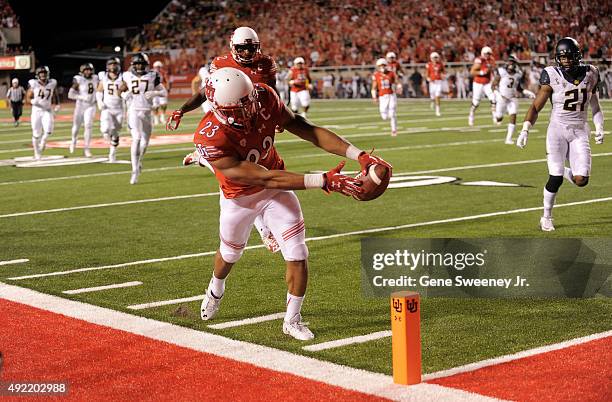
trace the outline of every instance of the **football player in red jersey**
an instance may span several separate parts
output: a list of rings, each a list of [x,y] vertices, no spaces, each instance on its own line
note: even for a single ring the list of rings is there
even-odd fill
[[[260,41],[256,32],[251,27],[239,27],[234,31],[230,40],[230,52],[224,55],[215,58],[211,63],[208,73],[210,74],[222,68],[231,67],[243,71],[255,83],[264,83],[276,90],[275,85],[276,81],[277,65],[272,57],[261,53]],[[206,102],[208,106],[204,109],[210,110],[210,105],[205,92],[205,82],[199,90],[179,109],[174,111],[169,118],[166,126],[168,130],[175,130],[178,126],[184,112],[193,110]],[[279,251],[278,243],[270,231],[263,223],[262,218],[257,218],[255,225],[266,247],[272,252]],[[187,164],[191,157],[187,155],[182,163]]]
[[[473,97],[468,120],[468,124],[473,127],[474,123],[474,116],[476,108],[478,107],[484,91],[484,93],[491,103],[491,111],[494,124],[497,121],[495,115],[496,103],[495,96],[492,89],[492,80],[496,66],[495,61],[492,55],[492,49],[486,46],[481,49],[481,57],[476,58],[470,72],[473,77]]]
[[[397,59],[396,53],[392,52],[388,52],[385,57],[388,63],[388,69],[393,72],[394,72],[400,81],[404,74],[400,63]]]
[[[377,70],[372,77],[372,86],[371,93],[373,101],[379,103],[379,108],[380,114],[383,120],[390,119],[391,131],[391,136],[397,136],[397,121],[396,112],[397,98],[395,93],[398,85],[397,82],[398,80],[396,74],[388,69],[388,61],[384,58],[377,59],[376,66]]]
[[[310,83],[312,80],[309,74],[308,68],[304,66],[305,60],[301,57],[294,58],[294,64],[289,71],[287,78],[290,88],[290,102],[291,108],[294,113],[298,113],[300,107],[304,108],[301,116],[305,117],[310,105],[310,93],[309,91],[312,87]]]
[[[225,281],[233,266],[240,258],[245,248],[255,217],[261,216],[277,238],[286,263],[287,309],[283,325],[283,332],[299,340],[311,340],[315,336],[301,320],[301,308],[307,285],[308,270],[308,250],[305,243],[305,225],[299,202],[293,190],[316,189],[348,195],[354,195],[362,192],[360,180],[341,174],[344,162],[324,174],[299,174],[286,171],[283,161],[274,145],[275,129],[277,125],[330,153],[359,161],[362,169],[367,169],[373,163],[387,163],[359,149],[329,130],[313,125],[301,116],[294,113],[282,103],[274,90],[265,84],[253,84],[247,75],[237,69],[222,68],[211,75],[206,86],[207,98],[212,101],[213,112],[205,115],[194,134],[195,151],[192,159],[202,165],[203,160],[211,165],[222,190],[219,231],[220,245],[214,261],[214,270],[201,307],[201,318],[208,321],[216,315],[225,292]]]
[[[445,71],[444,66],[440,59],[440,55],[436,52],[432,52],[430,55],[430,62],[427,63],[426,68],[426,78],[429,84],[430,97],[434,103],[436,116],[441,116],[440,109],[440,99],[442,92],[443,80]]]

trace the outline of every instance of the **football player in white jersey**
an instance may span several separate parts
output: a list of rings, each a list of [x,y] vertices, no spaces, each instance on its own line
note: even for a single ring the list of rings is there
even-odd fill
[[[84,125],[84,153],[86,157],[91,157],[91,153],[89,148],[90,144],[92,130],[96,109],[96,97],[95,92],[98,85],[98,78],[94,73],[94,69],[92,63],[86,63],[81,65],[79,74],[74,76],[72,86],[69,91],[68,98],[76,101],[73,117],[72,136],[70,147],[70,153],[74,153],[76,145],[78,133],[82,125]]]
[[[53,132],[54,124],[54,117],[52,107],[53,102],[57,105],[55,109],[59,108],[59,98],[57,92],[57,80],[50,78],[50,69],[46,66],[41,66],[36,69],[35,74],[35,78],[28,81],[29,86],[26,95],[26,101],[32,105],[31,117],[32,133],[32,141],[34,152],[34,158],[38,160],[45,148],[47,139]]]
[[[166,113],[168,101],[168,94],[164,96],[158,96],[153,99],[153,122],[155,126],[161,123],[165,123],[166,117]],[[163,69],[163,64],[160,60],[153,62],[153,69],[159,76],[162,84],[166,89],[167,92],[171,91],[170,84]]]
[[[119,134],[122,126],[124,113],[124,102],[120,95],[119,90],[123,81],[120,66],[120,60],[116,57],[112,57],[106,63],[106,71],[101,71],[98,75],[100,81],[97,88],[96,97],[98,107],[100,111],[100,128],[104,137],[109,143],[109,162],[114,163],[116,160],[116,149],[119,143]]]
[[[549,178],[543,191],[544,212],[540,222],[540,228],[544,231],[554,231],[552,212],[556,196],[564,177],[573,184],[583,188],[588,184],[591,168],[591,153],[589,141],[590,128],[587,122],[588,104],[591,106],[595,131],[595,144],[602,144],[604,137],[604,117],[599,101],[597,91],[600,80],[598,69],[590,64],[582,64],[582,56],[578,43],[572,38],[566,37],[557,42],[555,52],[556,66],[546,67],[540,77],[540,88],[534,101],[526,115],[522,130],[517,140],[517,146],[524,148],[527,143],[529,130],[536,121],[539,113],[549,99],[553,105],[546,138],[546,147]],[[566,158],[569,162],[569,168],[565,166]]]
[[[523,77],[523,73],[518,64],[518,60],[511,56],[508,61],[505,67],[498,67],[498,73],[495,77],[492,84],[496,98],[496,110],[495,115],[497,124],[501,124],[503,117],[506,112],[509,116],[509,121],[505,143],[510,145],[514,144],[512,137],[514,135],[518,105],[518,97],[519,91],[524,95],[532,99],[535,98],[535,94],[527,89],[523,89],[521,84]]]
[[[149,57],[143,53],[138,53],[133,56],[130,69],[122,74],[122,83],[120,87],[121,96],[127,103],[127,117],[132,139],[131,148],[131,156],[132,172],[130,183],[136,184],[142,168],[142,160],[149,142],[152,130],[151,112],[153,107],[153,98],[167,96],[167,91],[161,82],[161,78],[157,72],[149,70]]]

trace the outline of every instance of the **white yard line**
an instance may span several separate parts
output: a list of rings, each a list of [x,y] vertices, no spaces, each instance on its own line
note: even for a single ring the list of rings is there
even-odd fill
[[[176,304],[185,303],[204,299],[204,295],[197,295],[195,296],[189,297],[162,301],[146,303],[142,304],[132,305],[127,306],[128,309],[135,310],[139,310],[157,307]]]
[[[493,212],[467,216],[399,225],[353,231],[323,236],[306,238],[307,242],[324,240],[343,237],[413,228],[480,219],[485,218],[542,210],[543,206],[535,207]],[[112,265],[83,268],[65,271],[60,271],[7,278],[9,280],[18,280],[62,275],[90,271],[116,268],[167,261],[214,255],[217,250],[207,252],[144,260]],[[612,197],[606,197],[554,205],[554,208],[559,208],[603,202],[612,201]],[[262,244],[245,247],[245,250],[250,249],[256,249],[266,247]]]
[[[78,210],[100,208],[113,206],[137,204],[166,201],[183,199],[198,198],[219,195],[219,192],[212,192],[210,193],[206,193],[176,196],[155,198],[109,203],[87,205],[63,208],[44,210],[30,211],[0,215],[0,218],[17,217],[22,216],[43,214]]]
[[[128,282],[123,283],[106,285],[102,286],[93,287],[77,289],[63,291],[62,293],[71,295],[85,293],[101,291],[120,288],[130,287],[135,286],[142,285],[142,282],[136,281]]]
[[[612,330],[604,332],[590,335],[554,344],[544,346],[494,358],[481,361],[453,368],[432,373],[423,376],[423,381],[427,381],[473,371],[483,368],[541,354],[566,348],[604,338],[612,337]]]
[[[391,376],[370,372],[312,358],[268,347],[231,339],[221,336],[146,318],[45,294],[31,290],[0,283],[0,296],[4,299],[103,326],[123,331],[198,351],[223,357],[265,368],[278,372],[291,374],[347,389],[400,401],[416,401],[431,402],[443,400],[462,401],[495,401],[496,399],[457,389],[424,383],[409,387],[395,384]]]
[[[15,264],[25,263],[29,261],[29,259],[16,259],[12,260],[0,261],[0,266],[6,265],[10,265]]]
[[[234,321],[230,321],[217,324],[208,325],[209,328],[216,329],[224,329],[253,324],[270,321],[274,320],[283,319],[286,313],[284,312],[248,318]]]
[[[365,335],[357,336],[346,338],[305,346],[301,349],[308,351],[320,351],[340,347],[356,344],[368,342],[374,340],[390,337],[392,336],[392,331],[387,330],[372,333]]]

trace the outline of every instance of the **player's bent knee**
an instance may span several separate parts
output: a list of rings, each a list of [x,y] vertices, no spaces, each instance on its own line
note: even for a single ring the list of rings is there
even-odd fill
[[[305,243],[290,245],[286,247],[286,251],[282,253],[285,261],[303,261],[308,259],[309,253],[308,249]]]
[[[583,187],[587,185],[589,181],[589,176],[574,176],[574,183],[579,187]]]
[[[562,184],[563,182],[563,176],[554,176],[550,175],[548,181],[545,186],[546,190],[552,193],[556,193]]]
[[[243,253],[244,249],[235,249],[228,246],[222,243],[220,247],[220,253],[222,258],[225,262],[230,263],[232,264],[237,262],[241,257]]]

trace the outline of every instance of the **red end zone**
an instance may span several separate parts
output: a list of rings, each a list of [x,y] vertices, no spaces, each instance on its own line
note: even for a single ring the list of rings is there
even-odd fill
[[[612,401],[612,336],[581,344],[476,370],[439,379],[427,381],[431,383],[456,388],[488,396],[510,400],[523,401]]]
[[[21,304],[0,299],[2,322],[0,326],[0,345],[4,358],[0,381],[69,381],[69,399],[77,401],[88,400],[183,400],[302,401],[306,400],[329,401],[371,401],[383,399],[315,381],[196,351],[122,331],[101,326]]]

